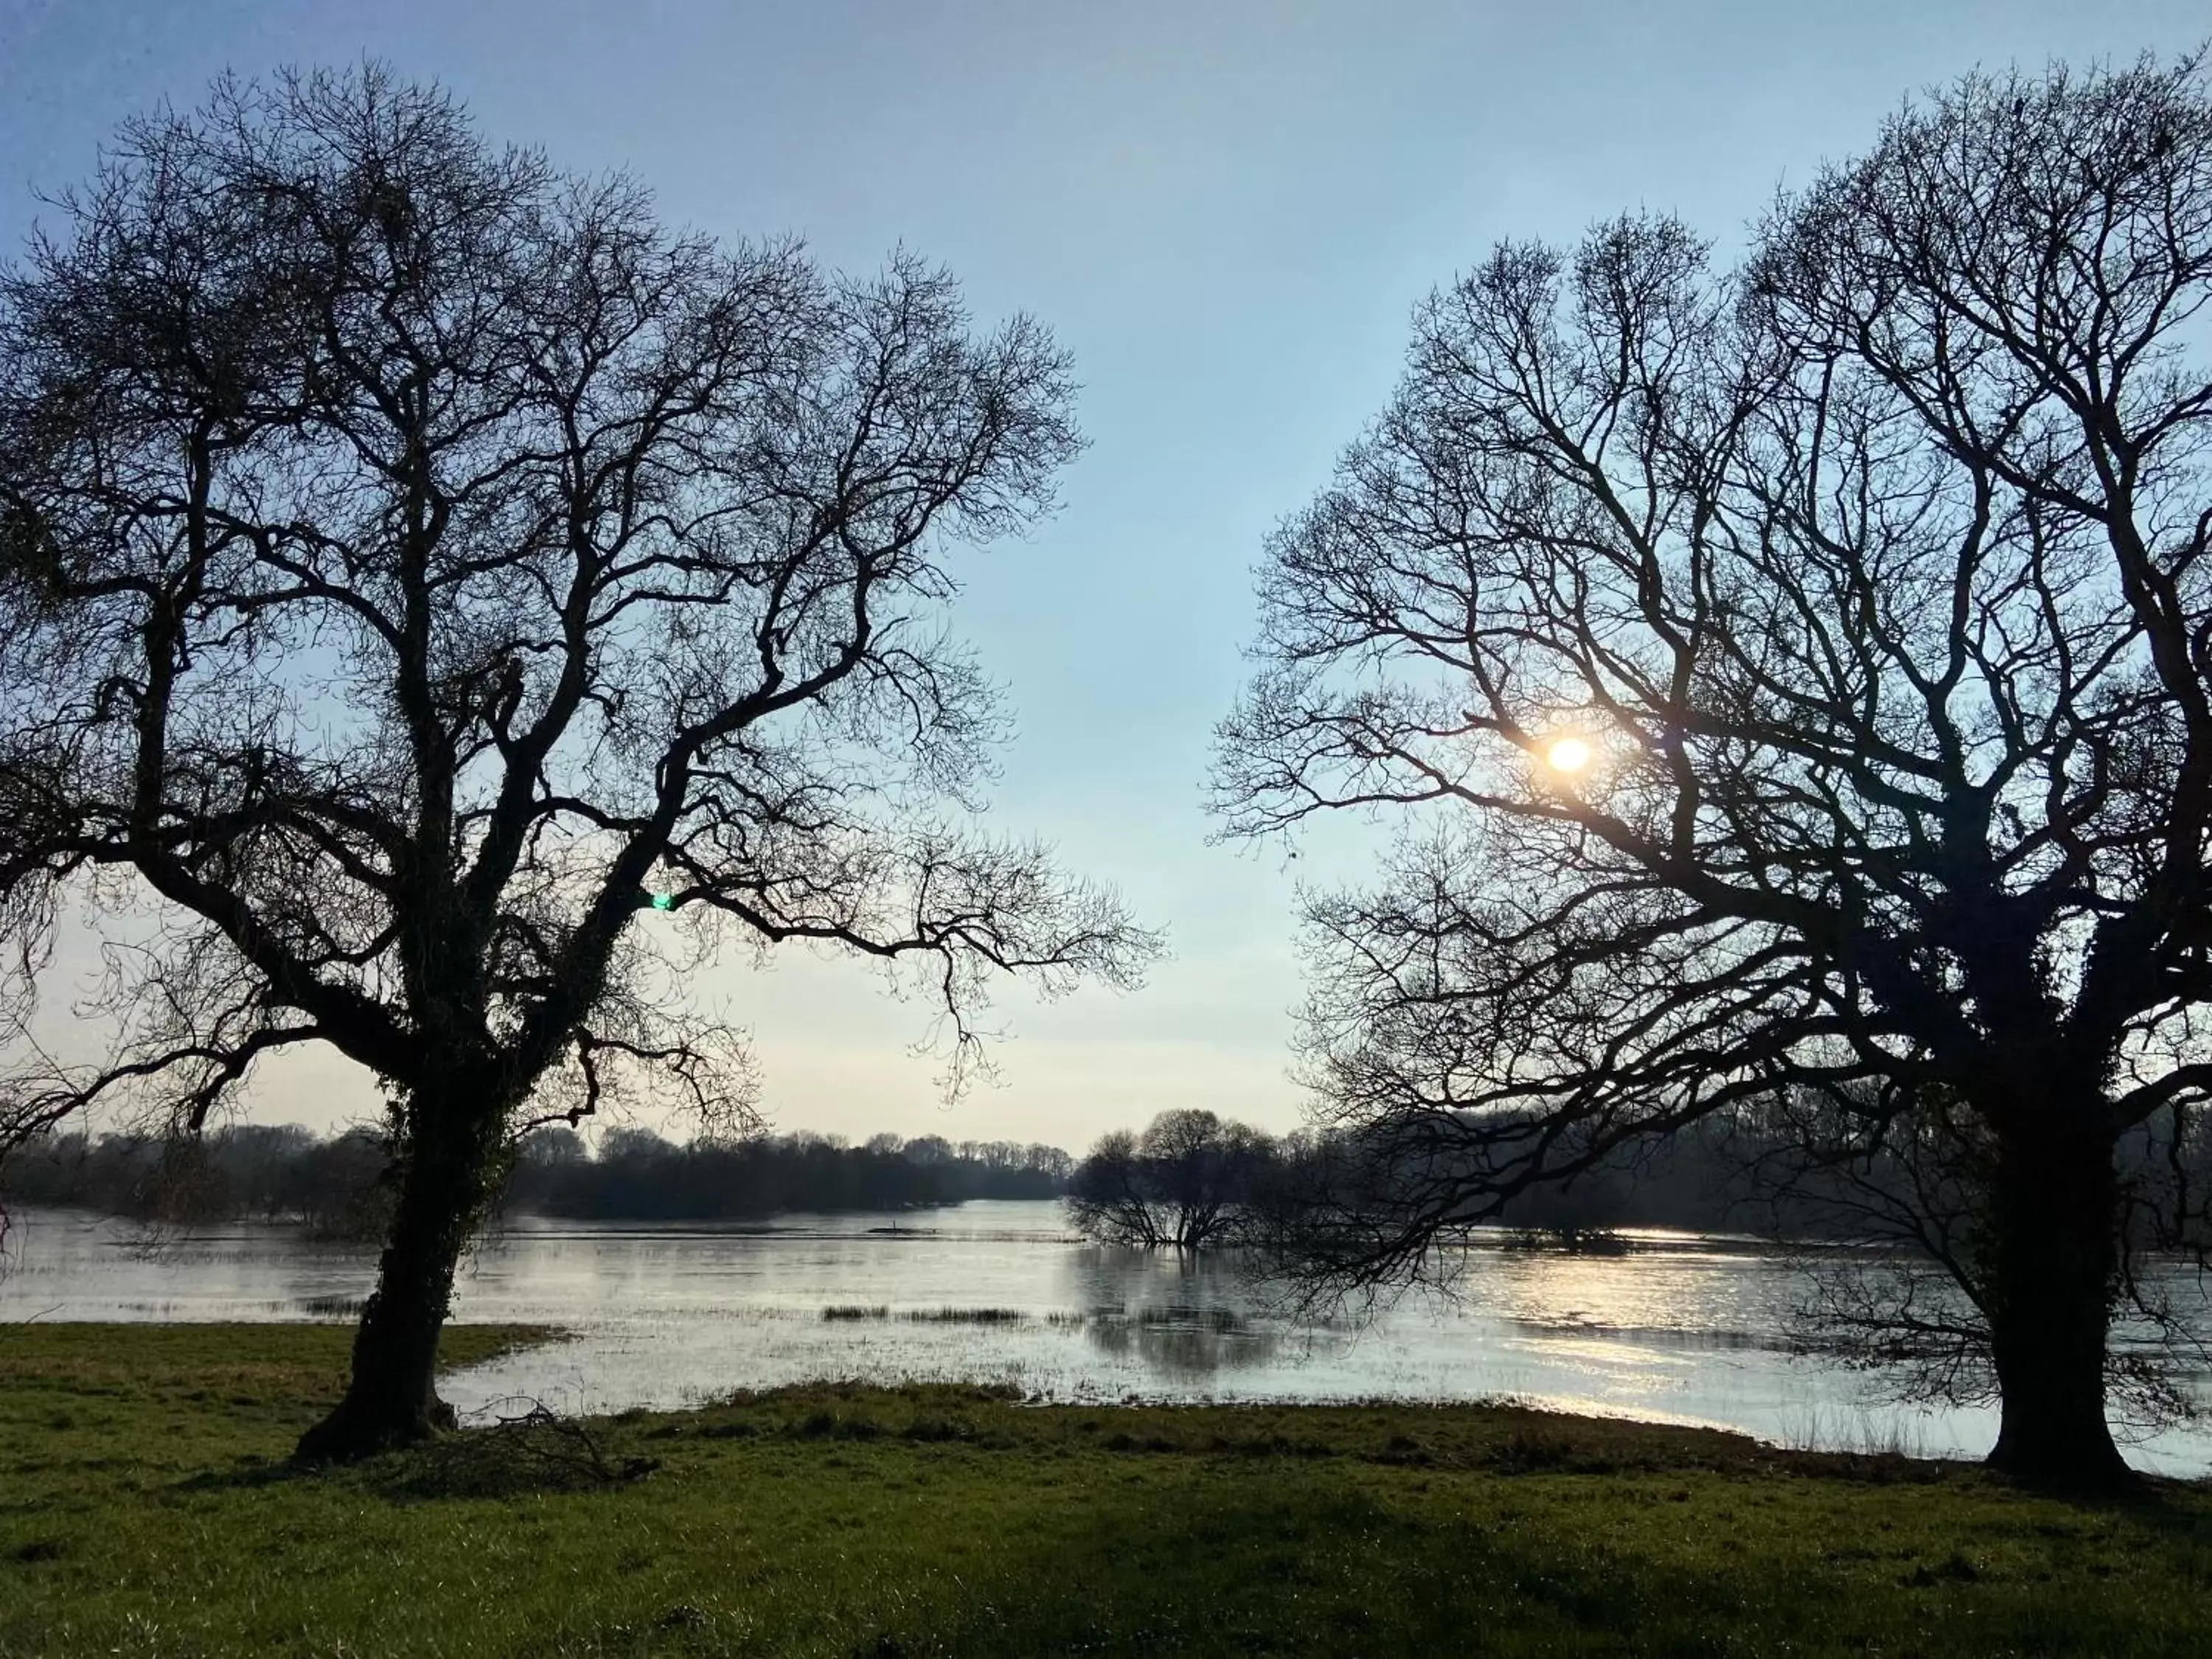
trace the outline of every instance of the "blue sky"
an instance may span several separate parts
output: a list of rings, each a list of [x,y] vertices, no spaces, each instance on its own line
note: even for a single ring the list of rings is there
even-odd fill
[[[1235,695],[1251,618],[1250,572],[1271,523],[1305,501],[1395,380],[1413,304],[1504,237],[1571,240],[1593,221],[1637,206],[1678,213],[1729,251],[1774,191],[1861,148],[1906,94],[1973,67],[2185,52],[2212,33],[2203,0],[1610,3],[903,3],[472,0],[283,4],[280,0],[0,0],[0,247],[16,248],[46,191],[82,178],[116,121],[163,100],[193,104],[215,73],[375,58],[453,88],[493,138],[538,144],[577,171],[626,167],[654,187],[668,217],[724,235],[799,232],[827,263],[866,268],[902,241],[957,271],[980,319],[1029,310],[1075,355],[1090,451],[1068,473],[1054,521],[969,562],[963,621],[1018,718],[996,815],[1058,842],[1068,862],[1118,884],[1146,920],[1169,927],[1174,954],[1133,996],[1088,993],[1046,1008],[1008,995],[1002,1086],[942,1107],[929,1060],[910,1054],[927,1010],[886,1001],[865,970],[798,957],[763,975],[732,965],[701,988],[753,1030],[778,1127],[1055,1141],[1072,1147],[1169,1105],[1206,1105],[1280,1130],[1298,1119],[1285,1049],[1299,988],[1292,944],[1295,884],[1280,855],[1209,848],[1200,804],[1212,725]],[[256,1116],[328,1124],[374,1105],[339,1062],[308,1060],[268,1074]]]

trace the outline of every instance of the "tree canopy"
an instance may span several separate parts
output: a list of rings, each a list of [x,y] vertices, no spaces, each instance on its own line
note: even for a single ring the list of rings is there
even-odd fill
[[[1193,1250],[1233,1241],[1245,1230],[1276,1154],[1274,1141],[1264,1133],[1201,1109],[1176,1109],[1158,1114],[1140,1133],[1119,1129],[1100,1138],[1070,1175],[1065,1202],[1072,1225],[1096,1240],[1120,1245]]]
[[[1019,971],[1046,990],[1133,980],[1152,945],[1107,891],[1059,875],[1039,845],[981,833],[975,817],[1001,726],[988,682],[949,629],[956,550],[1023,530],[1052,508],[1054,475],[1079,449],[1067,359],[1030,319],[972,331],[951,276],[903,251],[866,277],[825,272],[795,242],[727,242],[665,227],[635,180],[565,175],[535,151],[489,146],[447,94],[368,68],[218,86],[205,108],[128,123],[88,187],[58,200],[63,226],[0,278],[0,900],[23,992],[68,903],[114,921],[106,1002],[125,1034],[112,1064],[80,1069],[27,1054],[7,1095],[5,1133],[20,1136],[96,1102],[136,1100],[196,1125],[261,1055],[297,1043],[330,1043],[392,1090],[404,1183],[381,1313],[399,1273],[441,1310],[452,1255],[494,1189],[506,1146],[531,1122],[591,1114],[611,1092],[658,1093],[726,1129],[748,1119],[750,1073],[735,1035],[684,994],[684,975],[726,945],[811,941],[910,969],[946,1017],[953,1087],[976,1060],[975,1008],[993,974]]]
[[[1402,812],[1405,831],[1380,885],[1314,898],[1307,1054],[1322,1115],[1390,1173],[1334,1208],[1315,1241],[1335,1271],[1388,1275],[1528,1185],[1571,1177],[1635,1142],[1730,1110],[1802,1111],[1828,1158],[1913,1145],[1958,1185],[1954,1267],[2007,1411],[1997,1456],[2023,1469],[2118,1470],[2101,1417],[2106,1316],[2122,1276],[2119,1216],[2142,1198],[2112,1176],[2115,1139],[2155,1117],[2176,1144],[2197,1135],[2212,1069],[2201,1037],[2211,999],[2212,507],[2203,467],[2212,419],[2202,311],[2212,291],[2212,107],[2196,61],[2090,72],[1971,76],[1896,115],[1873,149],[1777,204],[1733,270],[1682,223],[1644,215],[1598,227],[1573,251],[1510,243],[1419,307],[1402,385],[1319,498],[1274,535],[1261,579],[1261,672],[1220,736],[1220,801],[1231,835],[1273,835],[1340,807]]]

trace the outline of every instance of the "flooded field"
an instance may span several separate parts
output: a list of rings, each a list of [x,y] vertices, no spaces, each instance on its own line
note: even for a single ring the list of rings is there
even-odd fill
[[[1731,1426],[1785,1443],[1979,1456],[1995,1437],[1993,1411],[1903,1408],[1885,1402],[1877,1380],[1784,1352],[1784,1321],[1802,1281],[1789,1261],[1745,1242],[1674,1236],[1620,1257],[1474,1251],[1456,1298],[1419,1297],[1320,1323],[1295,1323],[1229,1261],[1187,1267],[1172,1258],[1097,1249],[1067,1233],[1054,1203],[978,1202],[948,1210],[885,1215],[787,1216],[758,1227],[642,1227],[517,1219],[484,1243],[463,1271],[457,1318],[558,1325],[566,1340],[452,1376],[445,1392],[464,1413],[485,1413],[527,1397],[573,1412],[691,1404],[734,1389],[826,1377],[983,1381],[1051,1400],[1464,1399],[1506,1395],[1577,1410]],[[0,1323],[27,1319],[152,1321],[349,1319],[370,1286],[373,1251],[310,1243],[289,1229],[232,1224],[154,1246],[129,1225],[67,1211],[19,1213],[0,1285]],[[2198,1426],[2129,1437],[2131,1462],[2178,1475],[2212,1474],[2212,1433]]]

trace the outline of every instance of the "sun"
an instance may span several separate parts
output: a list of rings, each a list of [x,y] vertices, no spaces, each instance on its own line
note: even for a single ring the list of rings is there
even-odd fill
[[[1554,739],[1547,747],[1545,757],[1547,763],[1553,770],[1565,774],[1578,773],[1589,764],[1594,755],[1590,745],[1582,738],[1568,736]]]

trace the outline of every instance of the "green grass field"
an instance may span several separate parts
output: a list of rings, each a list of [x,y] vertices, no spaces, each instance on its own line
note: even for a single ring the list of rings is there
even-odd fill
[[[349,1333],[329,1327],[0,1327],[0,1654],[373,1656],[1274,1654],[2212,1654],[2212,1491],[2171,1485],[2125,1508],[2076,1507],[2009,1492],[1970,1468],[1779,1453],[1732,1437],[1475,1407],[1032,1407],[969,1389],[817,1387],[594,1425],[595,1450],[616,1478],[598,1481],[559,1434],[469,1435],[343,1471],[302,1474],[282,1462],[295,1436],[339,1385]],[[457,1327],[447,1337],[453,1363],[482,1358],[534,1333]]]

